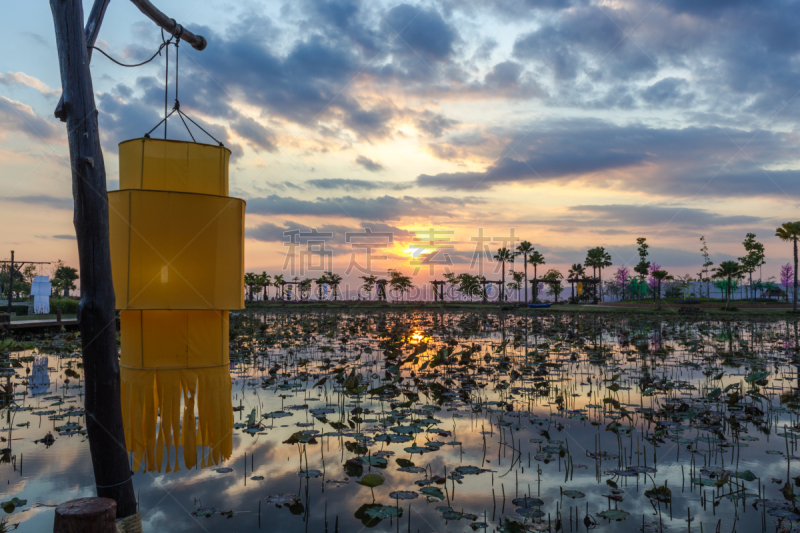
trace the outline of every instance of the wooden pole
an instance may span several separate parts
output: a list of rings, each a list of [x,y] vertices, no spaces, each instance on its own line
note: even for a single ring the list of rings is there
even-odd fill
[[[8,313],[11,317],[12,310],[13,288],[15,270],[14,263],[14,249],[11,252],[11,257],[9,273],[9,279],[8,302]]]
[[[115,296],[111,274],[106,177],[100,142],[96,109],[87,52],[82,2],[78,0],[50,0],[54,22],[64,100],[62,108],[66,118],[72,176],[74,219],[79,255],[81,299],[77,314],[81,335],[84,371],[86,423],[97,495],[115,500],[117,519],[136,514],[136,503],[126,449],[121,412],[120,385],[115,322]]]
[[[85,34],[87,46],[94,46],[108,5],[111,0],[95,0],[85,28]],[[54,113],[56,117],[63,122],[66,121],[66,116],[63,110],[63,93],[60,98]],[[90,61],[92,54],[92,48],[87,48],[87,56]]]
[[[66,502],[56,507],[53,533],[117,533],[116,520],[116,502],[110,498],[86,497]]]

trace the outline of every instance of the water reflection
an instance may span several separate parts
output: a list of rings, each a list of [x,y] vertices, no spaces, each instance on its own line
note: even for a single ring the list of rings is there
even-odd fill
[[[692,530],[749,531],[796,519],[793,500],[780,491],[795,484],[797,454],[796,322],[751,320],[719,321],[643,317],[502,315],[467,313],[307,313],[243,314],[232,320],[233,456],[220,467],[187,469],[167,474],[137,472],[133,478],[147,531],[343,531],[420,531],[515,530],[514,522],[533,530],[585,531],[587,523],[598,531],[667,530]],[[29,500],[6,517],[23,532],[52,529],[52,504],[93,493],[91,469],[83,427],[81,388],[76,356],[77,339],[34,339],[37,349],[12,352],[6,374],[15,386],[16,407],[6,410],[2,436],[10,452],[9,462],[0,465],[8,480],[0,498]],[[370,488],[356,483],[378,473],[384,481]],[[50,432],[57,438],[51,446],[35,442]]]

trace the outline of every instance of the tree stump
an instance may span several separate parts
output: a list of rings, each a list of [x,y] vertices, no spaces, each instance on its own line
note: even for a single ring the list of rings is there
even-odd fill
[[[85,497],[66,502],[58,506],[55,511],[54,533],[116,533],[116,502],[110,498],[90,497]]]

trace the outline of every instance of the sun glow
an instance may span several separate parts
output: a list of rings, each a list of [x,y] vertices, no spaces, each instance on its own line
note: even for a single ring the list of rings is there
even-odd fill
[[[417,345],[427,341],[431,338],[422,331],[420,330],[416,330],[411,334],[409,335],[408,340],[409,344]]]
[[[424,255],[429,254],[432,250],[427,247],[419,246],[415,246],[412,244],[407,247],[402,253],[409,255],[414,258],[418,258]]]

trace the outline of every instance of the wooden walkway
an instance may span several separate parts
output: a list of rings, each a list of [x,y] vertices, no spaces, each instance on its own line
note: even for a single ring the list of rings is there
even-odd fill
[[[62,319],[60,322],[55,319],[43,320],[27,320],[11,321],[9,325],[12,330],[36,329],[54,327],[64,327],[77,326],[78,322],[76,318],[69,318],[67,319]]]

